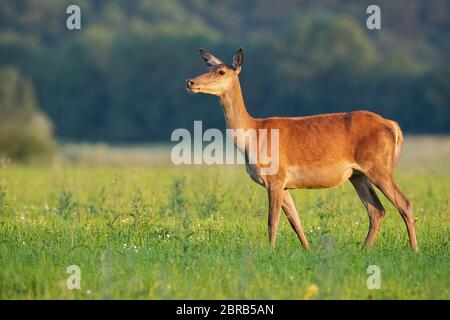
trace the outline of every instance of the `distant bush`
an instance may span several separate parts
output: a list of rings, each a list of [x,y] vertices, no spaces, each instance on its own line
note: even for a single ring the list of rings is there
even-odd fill
[[[49,158],[53,151],[54,142],[52,131],[52,126],[48,118],[42,113],[38,109],[32,84],[27,80],[21,76],[19,72],[13,67],[0,68],[0,158],[9,158],[13,160],[22,162],[31,160],[33,158]]]

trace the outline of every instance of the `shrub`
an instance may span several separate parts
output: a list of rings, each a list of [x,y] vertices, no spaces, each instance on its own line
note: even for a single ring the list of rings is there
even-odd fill
[[[49,158],[52,153],[54,145],[51,122],[44,114],[39,111],[35,97],[33,88],[30,82],[22,77],[18,71],[12,67],[0,68],[0,157],[9,158],[15,161],[24,162],[36,157],[43,158]]]

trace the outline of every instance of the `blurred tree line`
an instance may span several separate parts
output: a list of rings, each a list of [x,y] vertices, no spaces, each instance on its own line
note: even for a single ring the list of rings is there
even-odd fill
[[[361,109],[367,109],[398,121],[406,132],[444,133],[450,131],[450,65],[448,59],[450,55],[450,4],[447,0],[351,1],[307,0],[291,1],[261,0],[250,1],[232,0],[169,0],[163,1],[77,0],[82,12],[82,30],[69,32],[66,27],[66,7],[74,1],[62,0],[18,1],[0,0],[0,126],[11,123],[15,113],[22,112],[29,115],[18,122],[42,122],[35,128],[29,127],[35,140],[51,136],[50,125],[38,108],[47,114],[59,139],[92,141],[127,142],[167,141],[173,129],[180,127],[192,128],[192,120],[203,120],[205,127],[224,128],[223,115],[216,98],[188,94],[184,88],[184,80],[205,71],[205,67],[197,52],[198,47],[204,47],[230,63],[235,49],[244,47],[244,63],[241,81],[249,111],[255,116],[296,116]],[[369,4],[379,4],[382,11],[382,29],[375,31],[366,30],[366,9]],[[0,154],[6,139],[13,139],[0,128]],[[18,92],[27,94],[28,98],[17,98]],[[42,149],[46,150],[52,143],[43,143]]]

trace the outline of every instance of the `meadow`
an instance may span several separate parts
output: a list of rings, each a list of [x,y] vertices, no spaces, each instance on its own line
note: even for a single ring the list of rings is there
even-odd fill
[[[348,181],[334,190],[297,190],[292,193],[311,247],[308,252],[303,251],[286,218],[282,215],[275,252],[269,249],[267,231],[267,196],[265,190],[247,178],[244,166],[171,166],[167,161],[169,150],[165,148],[117,148],[81,146],[67,146],[61,149],[60,158],[50,165],[19,165],[4,162],[0,169],[0,299],[449,299],[450,270],[449,255],[449,225],[450,137],[407,137],[395,178],[401,189],[413,202],[418,221],[416,227],[420,253],[416,254],[409,249],[406,230],[400,216],[384,197],[380,196],[387,212],[374,246],[368,251],[361,250],[368,226],[367,214]],[[81,289],[69,290],[66,284],[69,265],[78,265],[81,271]],[[377,265],[381,272],[381,288],[373,290],[367,288],[367,267]]]

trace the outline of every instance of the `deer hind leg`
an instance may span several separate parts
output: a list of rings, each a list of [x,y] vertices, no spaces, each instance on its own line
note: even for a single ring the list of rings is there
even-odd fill
[[[415,222],[412,203],[407,199],[397,186],[392,177],[391,171],[387,171],[382,167],[374,167],[366,173],[366,174],[370,181],[382,191],[382,192],[395,207],[400,214],[406,226],[409,238],[410,246],[414,251],[418,252],[417,241],[415,231]]]
[[[415,221],[413,213],[413,207],[411,202],[405,197],[391,177],[389,176],[388,178],[375,182],[374,183],[383,193],[396,208],[400,214],[406,226],[408,232],[410,244],[411,248],[418,253],[417,241],[415,231]]]
[[[272,185],[268,187],[269,205],[268,225],[269,241],[271,248],[274,249],[275,247],[276,237],[279,224],[280,214],[282,204],[283,200],[283,187],[276,185]]]
[[[386,129],[375,132],[368,138],[363,141],[364,148],[362,148],[357,152],[356,157],[359,165],[363,172],[368,178],[389,200],[396,208],[400,214],[406,225],[409,237],[411,247],[414,251],[418,251],[417,243],[414,226],[414,220],[412,204],[403,194],[393,180],[392,175],[395,150],[395,138],[390,130]]]
[[[367,236],[364,245],[365,249],[369,248],[373,243],[378,232],[382,220],[385,214],[385,210],[376,194],[374,189],[367,177],[361,174],[357,174],[350,177],[350,181],[354,187],[359,197],[363,203],[369,217],[369,228]]]
[[[309,246],[308,242],[304,233],[300,219],[296,209],[292,198],[288,190],[283,190],[283,200],[282,207],[292,227],[296,233],[299,238],[304,250],[308,250]]]

